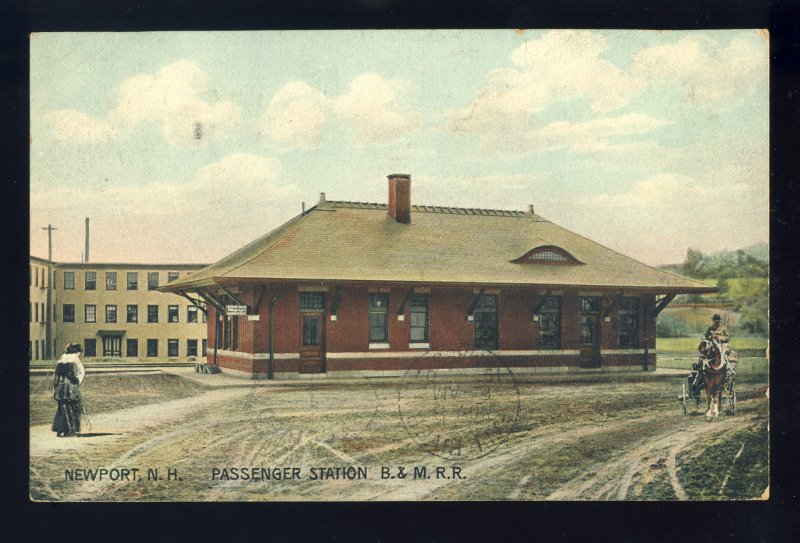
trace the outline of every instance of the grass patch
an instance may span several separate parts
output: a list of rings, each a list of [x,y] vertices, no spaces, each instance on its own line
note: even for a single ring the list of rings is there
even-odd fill
[[[700,342],[700,337],[684,337],[680,338],[657,338],[656,343],[656,350],[662,352],[689,353],[696,355],[698,346]],[[731,343],[732,348],[738,351],[758,349],[766,349],[768,342],[766,337],[735,337]]]
[[[142,405],[189,397],[207,390],[201,385],[174,375],[160,373],[149,375],[88,375],[81,388],[85,407],[89,415]],[[46,424],[52,422],[57,402],[52,399],[52,376],[30,376],[30,425]]]

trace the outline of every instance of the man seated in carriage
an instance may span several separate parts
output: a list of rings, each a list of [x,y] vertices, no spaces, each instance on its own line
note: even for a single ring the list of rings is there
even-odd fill
[[[712,318],[712,325],[706,331],[704,335],[706,340],[713,340],[717,342],[722,350],[722,355],[723,361],[727,363],[728,368],[735,373],[735,368],[738,362],[738,358],[735,352],[730,348],[730,334],[727,327],[722,322],[720,314],[714,314]]]

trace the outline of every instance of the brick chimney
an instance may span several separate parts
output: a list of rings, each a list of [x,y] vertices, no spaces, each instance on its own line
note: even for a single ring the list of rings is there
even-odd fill
[[[410,190],[411,176],[406,174],[391,174],[388,176],[388,215],[393,218],[399,223],[410,224],[410,213],[411,209],[410,198]]]

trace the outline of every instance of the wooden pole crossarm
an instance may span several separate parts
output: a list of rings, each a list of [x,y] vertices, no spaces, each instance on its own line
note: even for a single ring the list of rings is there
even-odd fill
[[[467,313],[467,317],[473,316],[474,315],[474,311],[481,299],[485,291],[485,288],[481,288],[479,292],[469,308]]]
[[[336,290],[334,295],[334,299],[332,307],[331,314],[332,316],[336,316],[337,314],[339,304],[340,300],[340,286],[336,285]]]
[[[398,310],[398,315],[403,315],[405,311],[405,308],[413,292],[413,288],[409,288]]]
[[[674,300],[677,294],[673,293],[666,295],[660,300],[656,303],[654,311],[655,311],[654,316],[658,316],[663,309],[670,303]]]
[[[189,296],[185,292],[181,291],[176,293],[188,300],[202,312],[207,315],[207,309],[200,300],[195,299]]]
[[[240,298],[239,298],[233,293],[224,287],[225,286],[220,285],[220,289],[232,300],[238,305],[245,305]]]
[[[259,314],[260,306],[262,302],[263,298],[265,294],[266,288],[264,285],[262,285],[255,305],[253,311],[254,314]]]
[[[548,290],[541,298],[536,306],[532,312],[532,316],[538,314],[541,310],[548,297],[552,294],[552,290]]]
[[[617,294],[617,295],[613,300],[611,304],[607,307],[603,314],[604,319],[609,316],[609,315],[614,308],[618,306],[619,302],[623,296],[623,292],[621,292]]]

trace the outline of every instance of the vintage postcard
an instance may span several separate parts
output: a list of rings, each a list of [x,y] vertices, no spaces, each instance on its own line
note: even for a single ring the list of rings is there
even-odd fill
[[[448,30],[88,33],[36,33],[30,36],[30,499],[38,502],[453,501],[757,500],[769,497],[769,34],[762,29],[704,31],[564,30]]]

